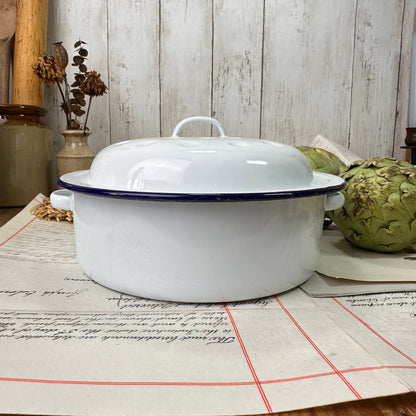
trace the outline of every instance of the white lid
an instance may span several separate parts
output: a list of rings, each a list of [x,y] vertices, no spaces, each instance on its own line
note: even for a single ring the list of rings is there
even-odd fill
[[[221,137],[182,138],[177,136],[179,129],[175,129],[173,137],[168,138],[131,140],[111,145],[100,151],[93,161],[89,174],[90,185],[101,188],[131,191],[177,193],[247,193],[286,190],[308,186],[312,180],[312,171],[305,157],[295,148],[275,142],[256,139],[247,139],[226,137],[224,132]]]
[[[177,125],[171,137],[167,138],[129,140],[108,146],[98,153],[93,162],[89,171],[68,174],[61,177],[61,186],[68,184],[84,187],[117,191],[166,194],[252,194],[298,190],[317,186],[311,167],[302,153],[293,147],[268,140],[227,137],[223,128],[216,120],[206,117],[193,117],[184,120]],[[195,121],[209,122],[220,130],[220,137],[179,137],[178,134],[183,125]],[[326,178],[325,186],[335,185],[330,181]]]

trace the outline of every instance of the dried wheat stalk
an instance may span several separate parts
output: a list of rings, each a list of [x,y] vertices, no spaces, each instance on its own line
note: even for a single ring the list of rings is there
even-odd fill
[[[31,208],[30,213],[40,219],[41,219],[61,221],[73,222],[73,215],[72,211],[54,208],[51,204],[49,198],[44,197],[41,204],[39,204]]]

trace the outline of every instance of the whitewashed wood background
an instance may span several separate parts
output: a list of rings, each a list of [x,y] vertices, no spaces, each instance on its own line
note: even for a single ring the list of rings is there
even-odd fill
[[[393,155],[402,159],[405,153],[399,148],[404,142],[407,127],[411,41],[416,0],[134,0],[71,1],[49,0],[48,53],[52,53],[52,42],[63,41],[71,56],[73,43],[80,38],[88,43],[89,56],[88,67],[101,73],[109,88],[108,94],[93,101],[89,125],[93,133],[89,143],[95,152],[111,143],[126,139],[171,135],[174,125],[185,117],[199,115],[213,116],[222,122],[230,136],[257,137],[279,141],[294,145],[307,144],[319,133],[345,146],[363,157]],[[46,86],[45,104],[50,110],[50,123],[54,130],[54,152],[62,148],[63,140],[58,131],[64,127],[64,116],[58,109],[58,96],[54,86]],[[196,124],[185,133],[199,135],[210,135],[210,127]]]

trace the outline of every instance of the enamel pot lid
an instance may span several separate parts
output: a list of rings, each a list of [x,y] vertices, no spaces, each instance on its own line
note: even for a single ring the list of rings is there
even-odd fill
[[[170,138],[134,139],[110,145],[99,152],[92,163],[90,170],[73,172],[63,175],[58,181],[59,185],[73,191],[118,198],[196,201],[281,199],[326,194],[338,191],[344,187],[345,182],[337,176],[313,172],[307,160],[300,151],[290,146],[268,140],[228,137],[223,127],[217,120],[207,117],[192,117],[181,121],[175,128]],[[220,137],[180,137],[179,132],[184,125],[192,122],[206,122],[216,126],[220,133]]]

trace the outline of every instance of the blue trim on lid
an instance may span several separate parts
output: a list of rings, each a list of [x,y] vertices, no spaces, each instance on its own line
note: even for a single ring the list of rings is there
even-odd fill
[[[129,191],[105,189],[71,184],[58,178],[57,184],[62,187],[70,190],[76,192],[98,196],[122,199],[139,200],[166,201],[195,202],[210,202],[221,201],[225,202],[240,201],[252,201],[275,200],[308,197],[333,193],[341,190],[345,187],[345,182],[340,184],[321,188],[287,191],[251,193],[221,193],[213,194],[209,193],[205,194],[175,193],[149,192]]]

